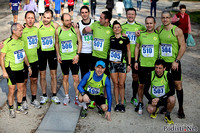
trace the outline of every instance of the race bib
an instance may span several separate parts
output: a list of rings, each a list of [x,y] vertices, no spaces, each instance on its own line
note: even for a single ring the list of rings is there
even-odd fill
[[[165,95],[165,86],[164,85],[162,86],[153,86],[152,91],[153,95],[157,97],[163,97],[161,96]]]
[[[136,40],[137,38],[135,34],[135,32],[131,32],[127,31],[126,34],[128,37],[130,41],[130,44],[136,44]]]
[[[93,43],[93,49],[99,51],[103,51],[104,41],[104,39],[94,38]]]
[[[100,89],[99,88],[95,88],[88,85],[87,91],[92,94],[95,95],[99,94],[100,93]]]
[[[29,36],[27,37],[28,45],[28,49],[31,49],[37,47],[38,39],[37,35],[33,36]]]
[[[47,49],[53,47],[53,37],[51,36],[47,36],[49,37],[43,37],[41,38],[42,44],[42,49]]]
[[[167,57],[172,56],[172,44],[161,44],[161,55],[164,56],[169,56]]]
[[[93,34],[91,33],[87,33],[89,34],[83,34],[82,37],[83,35],[82,39],[83,37],[83,42],[88,42],[88,44],[90,44],[93,38]]]
[[[122,51],[120,50],[111,49],[110,52],[110,59],[108,60],[116,62],[121,62],[122,55]]]
[[[16,64],[20,63],[24,60],[25,54],[24,49],[20,49],[22,50],[14,51],[15,63]]]
[[[62,53],[66,53],[73,52],[73,47],[72,40],[67,40],[69,41],[61,41],[61,43]]]
[[[154,46],[152,45],[142,45],[142,51],[141,51],[143,56],[146,57],[154,57]]]

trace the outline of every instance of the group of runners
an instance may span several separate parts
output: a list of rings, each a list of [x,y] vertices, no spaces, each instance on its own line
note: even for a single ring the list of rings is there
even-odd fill
[[[132,70],[132,82],[133,96],[130,101],[135,107],[135,111],[141,114],[144,107],[143,102],[143,94],[149,101],[147,111],[151,114],[151,118],[156,118],[160,105],[165,107],[160,111],[165,112],[165,121],[169,124],[173,124],[170,114],[175,104],[176,99],[173,95],[177,92],[177,98],[179,103],[178,118],[185,118],[183,107],[183,92],[181,76],[181,65],[180,61],[186,49],[184,37],[181,29],[171,24],[171,13],[163,11],[161,15],[162,25],[155,28],[156,24],[155,18],[151,16],[145,17],[145,26],[135,21],[137,15],[135,8],[129,8],[126,12],[127,22],[121,24],[115,20],[111,26],[112,14],[108,11],[103,11],[98,22],[90,18],[90,11],[88,6],[82,6],[80,10],[80,14],[82,18],[77,24],[72,23],[70,14],[64,12],[61,17],[62,27],[53,21],[53,14],[52,10],[45,10],[42,21],[35,23],[35,14],[31,11],[27,11],[25,15],[25,24],[14,23],[11,27],[12,36],[3,42],[4,46],[1,51],[1,55],[0,59],[4,77],[8,79],[8,85],[9,89],[8,100],[10,116],[12,118],[16,117],[14,106],[13,108],[15,87],[17,84],[17,107],[16,112],[19,113],[27,114],[28,104],[26,98],[26,85],[29,74],[30,78],[30,87],[32,96],[31,105],[38,108],[47,103],[49,99],[46,92],[47,88],[46,73],[47,61],[50,70],[51,82],[51,93],[52,91],[51,101],[56,104],[61,104],[60,99],[56,96],[57,78],[57,63],[59,61],[63,75],[63,85],[65,96],[62,104],[67,105],[71,99],[69,95],[69,71],[71,70],[73,81],[73,85],[75,92],[75,104],[83,107],[80,116],[84,119],[87,115],[88,106],[92,108],[96,106],[99,110],[98,112],[105,115],[108,120],[111,120],[111,109],[112,101],[110,76],[114,86],[113,91],[115,102],[114,110],[117,112],[125,112],[126,103],[125,94],[125,82],[127,73]],[[39,103],[36,99],[37,90],[38,70],[40,75],[40,84],[43,94]],[[79,66],[81,71],[81,80],[79,84]],[[138,101],[136,96],[138,93]],[[151,89],[149,94],[149,88]]]

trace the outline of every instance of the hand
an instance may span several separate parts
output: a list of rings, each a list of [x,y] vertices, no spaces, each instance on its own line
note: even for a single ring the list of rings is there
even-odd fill
[[[30,77],[32,75],[32,71],[31,67],[28,67],[29,75]]]
[[[59,63],[62,63],[62,60],[60,55],[57,55],[57,59]]]
[[[139,30],[135,32],[136,37],[139,37],[140,35],[140,31]]]
[[[86,94],[84,95],[83,96],[83,101],[87,103],[89,103],[91,101],[87,94]]]
[[[71,60],[74,62],[71,63],[76,64],[77,64],[79,59],[79,55],[78,55],[74,56],[75,57]]]
[[[128,36],[124,33],[122,33],[122,36],[126,37]]]
[[[0,44],[0,48],[1,50],[4,46],[3,42],[5,41],[1,41]]]
[[[156,106],[159,100],[159,98],[155,98],[153,99],[152,100],[152,105],[155,106]]]
[[[178,65],[180,64],[174,61],[172,64],[172,70],[175,70],[173,71],[177,70],[178,72]]]
[[[105,117],[108,121],[111,121],[111,112],[106,112]]]
[[[181,20],[179,19],[181,18],[177,18],[177,21]]]
[[[135,70],[138,70],[138,63],[135,62],[134,65]]]
[[[9,79],[9,77],[6,71],[4,73],[3,71],[3,76],[4,78]]]
[[[78,27],[78,24],[76,23],[72,23],[73,28],[74,26],[76,33],[78,28],[79,31]]]
[[[128,72],[130,72],[131,68],[128,64],[127,71]]]

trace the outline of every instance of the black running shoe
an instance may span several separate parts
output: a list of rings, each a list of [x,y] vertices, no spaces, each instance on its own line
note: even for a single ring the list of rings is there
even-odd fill
[[[114,111],[118,112],[121,111],[121,107],[120,104],[117,104],[114,109]]]
[[[179,109],[178,112],[177,116],[178,114],[178,118],[182,119],[186,117],[185,116],[183,109]]]
[[[124,104],[121,104],[121,112],[124,113],[125,112],[125,108]]]
[[[87,115],[87,109],[82,109],[81,114],[80,113],[81,118],[85,118]]]

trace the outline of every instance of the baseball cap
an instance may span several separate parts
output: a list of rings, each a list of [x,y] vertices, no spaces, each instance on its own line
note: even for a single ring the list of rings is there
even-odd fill
[[[106,67],[105,63],[101,60],[99,61],[97,61],[95,66],[98,67],[100,64],[104,69]]]

